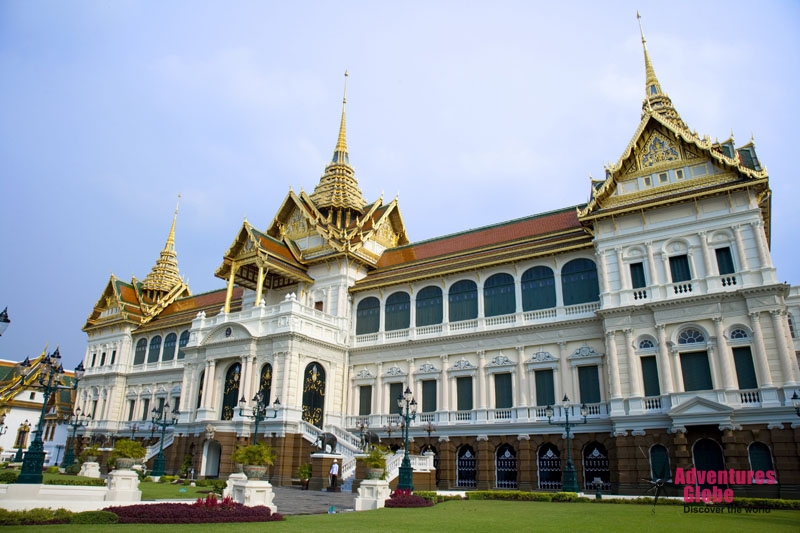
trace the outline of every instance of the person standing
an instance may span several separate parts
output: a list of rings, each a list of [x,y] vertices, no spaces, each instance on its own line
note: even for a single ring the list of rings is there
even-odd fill
[[[330,486],[331,490],[335,492],[337,489],[337,483],[339,471],[339,465],[337,459],[334,459],[329,473],[331,480]]]

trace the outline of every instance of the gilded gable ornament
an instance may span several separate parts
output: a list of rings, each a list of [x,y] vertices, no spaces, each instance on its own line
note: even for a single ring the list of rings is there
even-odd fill
[[[644,151],[641,156],[641,167],[651,167],[660,163],[678,160],[680,157],[676,148],[670,145],[670,143],[657,134],[653,134],[649,140]]]
[[[287,224],[286,234],[291,238],[301,237],[307,234],[308,230],[308,224],[299,209],[295,209],[292,214]]]

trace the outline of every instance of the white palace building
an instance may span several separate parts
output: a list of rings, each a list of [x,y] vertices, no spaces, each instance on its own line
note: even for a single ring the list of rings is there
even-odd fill
[[[309,462],[313,442],[322,431],[336,434],[346,476],[352,476],[360,425],[366,423],[389,445],[401,446],[396,397],[409,387],[418,405],[417,419],[410,425],[411,454],[435,451],[436,483],[443,489],[559,490],[569,445],[581,490],[638,493],[648,487],[640,478],[667,477],[678,468],[776,471],[777,485],[734,486],[735,494],[800,497],[800,420],[790,399],[800,386],[795,319],[800,316],[800,289],[780,282],[770,256],[771,198],[768,176],[752,141],[736,148],[733,139],[715,143],[689,129],[660,85],[645,47],[646,84],[641,119],[616,163],[607,167],[604,180],[593,181],[590,202],[417,243],[409,242],[396,200],[365,200],[348,159],[344,107],[333,157],[312,193],[289,191],[270,224],[258,228],[245,221],[224,252],[215,276],[221,279],[219,291],[194,295],[179,274],[174,244],[175,218],[159,260],[144,280],[111,277],[84,327],[89,340],[76,405],[93,417],[86,435],[133,436],[153,445],[150,456],[163,445],[169,474],[192,468],[199,477],[224,477],[235,469],[230,457],[236,445],[253,441],[254,419],[240,414],[239,401],[262,392],[267,405],[280,398],[277,416],[259,422],[259,440],[275,446],[278,458],[271,475],[274,484],[289,484],[299,465]],[[166,431],[163,443],[150,424],[152,410],[179,408],[178,423]],[[546,417],[547,405],[553,406],[552,422],[576,421],[570,439]]]

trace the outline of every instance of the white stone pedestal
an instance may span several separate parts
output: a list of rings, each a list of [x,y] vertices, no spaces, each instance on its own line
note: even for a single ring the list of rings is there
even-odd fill
[[[355,511],[362,511],[383,508],[386,500],[390,497],[391,492],[388,481],[384,480],[378,480],[368,479],[362,481],[358,489],[359,494],[355,500]]]
[[[82,465],[78,475],[93,478],[100,478],[101,476],[99,463],[95,462],[84,462]]]
[[[232,482],[232,498],[233,500],[246,506],[257,506],[261,505],[269,507],[272,512],[277,512],[277,509],[273,502],[274,494],[272,486],[268,481],[252,480],[236,480]]]
[[[223,490],[222,494],[223,498],[228,497],[233,497],[233,483],[237,481],[246,481],[247,479],[246,475],[241,472],[235,472],[230,474],[226,482],[226,486]]]
[[[137,473],[132,470],[123,469],[112,471],[108,477],[108,492],[106,496],[106,501],[123,501],[128,502],[141,501],[141,492],[138,488],[139,484],[139,479]]]

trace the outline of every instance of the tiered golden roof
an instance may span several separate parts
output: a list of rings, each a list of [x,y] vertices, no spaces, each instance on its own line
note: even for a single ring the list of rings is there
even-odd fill
[[[153,301],[157,299],[156,293],[168,293],[177,285],[183,283],[179,273],[177,261],[177,255],[175,251],[175,229],[178,211],[178,207],[176,206],[173,220],[167,240],[158,260],[153,268],[143,281],[142,290],[151,292]]]

